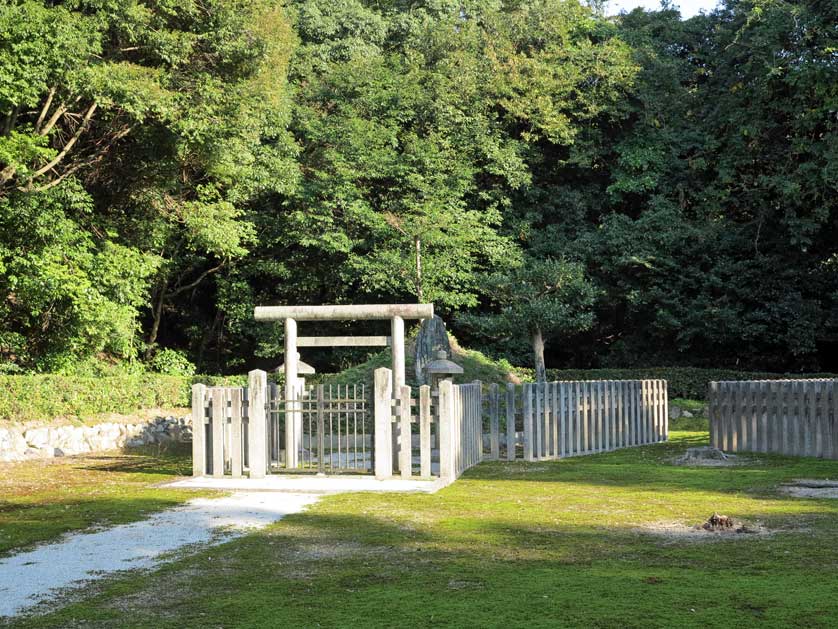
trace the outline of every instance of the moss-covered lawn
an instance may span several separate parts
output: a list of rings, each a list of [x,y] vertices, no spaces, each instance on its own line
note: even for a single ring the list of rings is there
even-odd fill
[[[181,503],[196,495],[181,491],[157,489],[153,485],[191,472],[191,463],[186,449],[176,453],[158,453],[153,447],[125,454],[113,453],[32,461],[10,464],[0,463],[0,557],[38,542],[51,540],[67,532],[134,521],[145,517],[149,514]]]
[[[549,463],[485,463],[437,495],[345,495],[326,498],[307,512],[282,521],[262,531],[171,564],[152,573],[109,580],[83,600],[50,615],[20,621],[20,626],[43,627],[626,627],[838,627],[838,501],[789,499],[776,491],[778,483],[797,477],[838,478],[838,462],[760,456],[758,464],[737,468],[686,468],[669,465],[670,459],[688,445],[706,442],[706,433],[673,433],[671,443]],[[769,528],[771,535],[737,535],[700,541],[641,531],[659,523],[698,524],[716,511]]]

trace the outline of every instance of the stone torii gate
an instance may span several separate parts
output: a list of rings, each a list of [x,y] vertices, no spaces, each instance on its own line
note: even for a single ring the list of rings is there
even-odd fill
[[[391,304],[387,305],[332,305],[310,306],[256,306],[254,316],[256,321],[275,321],[284,320],[285,332],[284,362],[285,378],[285,399],[290,400],[296,399],[298,374],[298,347],[375,346],[392,345],[392,390],[396,391],[405,384],[405,319],[431,319],[433,314],[433,304]],[[391,320],[391,337],[381,336],[297,337],[297,321],[381,320]],[[302,415],[293,410],[291,421],[286,421],[286,464],[290,467],[296,467],[302,429]],[[290,425],[294,430],[288,430]]]

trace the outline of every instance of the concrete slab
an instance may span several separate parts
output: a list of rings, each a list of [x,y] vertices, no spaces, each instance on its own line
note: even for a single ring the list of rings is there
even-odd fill
[[[274,492],[329,494],[352,492],[397,492],[434,493],[449,483],[440,479],[426,480],[411,480],[395,478],[386,480],[377,480],[371,476],[348,475],[344,476],[287,475],[272,475],[259,479],[224,477],[192,477],[174,481],[161,485],[170,488],[195,489],[213,489],[225,491]]]

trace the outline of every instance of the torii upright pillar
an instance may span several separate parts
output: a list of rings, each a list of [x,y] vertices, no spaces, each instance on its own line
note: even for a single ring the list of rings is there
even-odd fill
[[[294,400],[298,399],[297,375],[297,321],[371,320],[391,320],[391,330],[393,395],[397,395],[400,387],[405,385],[405,319],[428,319],[433,317],[433,304],[392,304],[388,305],[334,305],[312,306],[257,306],[253,315],[257,321],[285,321],[285,388],[286,404],[290,404],[291,411],[286,413],[286,463],[289,468],[298,466],[298,455],[302,441],[302,416]],[[342,337],[332,345],[354,345],[349,337]],[[316,346],[328,345],[324,341]],[[358,345],[368,344],[366,340]]]
[[[293,469],[299,465],[298,457],[300,448],[302,431],[302,420],[301,405],[297,401],[300,397],[298,381],[297,321],[292,318],[287,318],[284,323],[285,331],[284,355],[285,395],[285,419],[286,423],[285,446],[285,454],[286,466]]]

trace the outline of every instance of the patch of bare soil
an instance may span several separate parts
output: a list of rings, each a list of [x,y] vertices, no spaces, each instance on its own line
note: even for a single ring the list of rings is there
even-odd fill
[[[755,536],[770,535],[770,531],[760,523],[748,523],[736,520],[731,517],[714,513],[703,523],[691,526],[678,522],[658,522],[642,525],[639,531],[660,536],[672,541],[713,541],[721,539],[745,539]]]
[[[838,499],[838,481],[823,480],[815,479],[798,479],[790,483],[781,486],[780,491],[791,496],[801,498],[811,498]]]
[[[673,460],[673,465],[684,466],[715,467],[724,467],[744,465],[752,463],[752,460],[723,452],[721,450],[708,446],[696,447],[688,448],[686,452]]]

